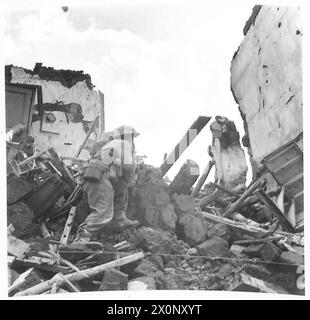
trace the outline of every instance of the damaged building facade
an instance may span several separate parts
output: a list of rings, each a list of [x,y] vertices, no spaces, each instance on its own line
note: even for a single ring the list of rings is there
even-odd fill
[[[10,128],[18,124],[23,124],[27,126],[27,131],[30,136],[34,137],[38,150],[43,150],[52,147],[63,157],[74,157],[78,150],[81,143],[85,138],[94,120],[98,116],[98,122],[85,148],[91,147],[91,141],[97,141],[97,137],[104,131],[104,105],[103,94],[99,91],[95,90],[89,75],[85,74],[81,71],[61,70],[56,70],[49,67],[45,67],[38,63],[32,71],[21,67],[10,66],[6,66],[6,127]],[[86,149],[81,152],[81,158],[87,158],[89,155]]]
[[[256,6],[244,29],[245,37],[234,56],[231,65],[231,89],[240,111],[244,123],[245,135],[242,139],[244,146],[248,148],[254,174],[265,167],[279,184],[285,188],[287,196],[292,200],[291,205],[295,207],[296,215],[291,222],[297,227],[302,227],[303,223],[303,114],[302,85],[302,33],[300,8],[294,7],[278,7]]]
[[[293,294],[304,294],[303,171],[301,31],[298,8],[256,6],[244,29],[244,38],[231,63],[231,89],[239,110],[244,123],[245,136],[241,138],[234,123],[223,115],[213,117],[210,126],[212,140],[205,143],[206,167],[202,171],[194,160],[188,159],[171,182],[164,178],[166,174],[198,134],[212,119],[208,116],[199,116],[158,168],[139,162],[135,184],[130,188],[127,214],[130,219],[136,219],[140,224],[120,231],[107,230],[97,235],[95,242],[73,244],[78,226],[89,212],[88,202],[82,189],[81,173],[91,147],[105,136],[103,94],[95,90],[89,75],[80,71],[56,70],[37,64],[33,70],[10,66],[6,67],[7,153],[8,159],[8,242],[9,296],[19,296],[68,292],[119,290],[219,290]],[[245,153],[241,143],[247,148],[252,168],[253,178],[248,186],[246,179],[248,170]],[[213,165],[215,169],[214,181],[206,182]],[[20,130],[27,133],[21,139]]]

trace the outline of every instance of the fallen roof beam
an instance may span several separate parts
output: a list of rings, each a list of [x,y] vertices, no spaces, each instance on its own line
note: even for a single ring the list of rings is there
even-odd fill
[[[266,182],[263,178],[262,180],[258,180],[254,183],[242,194],[240,198],[227,209],[223,215],[223,217],[228,217],[238,209],[242,204],[246,198],[250,195],[257,189],[265,184]]]
[[[163,163],[160,167],[162,173],[162,177],[165,175],[174,164],[195,138],[210,120],[211,118],[212,117],[201,116],[200,115],[187,131],[176,146],[175,146],[173,150],[165,159]]]

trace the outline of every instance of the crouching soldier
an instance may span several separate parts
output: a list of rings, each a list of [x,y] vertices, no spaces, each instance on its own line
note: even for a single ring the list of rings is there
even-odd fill
[[[87,195],[88,203],[91,211],[83,223],[80,224],[75,241],[84,242],[90,241],[92,237],[102,231],[105,227],[114,228],[122,228],[139,225],[137,221],[129,220],[126,216],[128,197],[128,187],[134,182],[136,165],[133,158],[133,145],[122,137],[121,139],[115,139],[107,143],[93,155],[86,168],[83,176],[84,180],[83,187]]]

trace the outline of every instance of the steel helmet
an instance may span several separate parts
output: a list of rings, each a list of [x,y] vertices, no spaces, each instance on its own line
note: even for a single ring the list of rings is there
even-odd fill
[[[115,133],[119,134],[120,135],[132,134],[135,138],[136,137],[140,135],[133,127],[125,125],[123,125],[121,126],[116,129],[115,128]]]

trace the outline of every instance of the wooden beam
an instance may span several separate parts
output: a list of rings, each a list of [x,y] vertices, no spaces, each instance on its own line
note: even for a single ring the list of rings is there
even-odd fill
[[[281,225],[289,232],[294,232],[295,230],[288,219],[284,214],[273,201],[269,197],[265,192],[261,190],[257,190],[255,193],[261,200],[277,217],[280,221]]]
[[[94,130],[96,125],[97,125],[99,118],[99,116],[97,116],[94,120],[92,125],[85,137],[77,152],[74,157],[74,158],[78,158],[87,141],[91,134]]]
[[[90,278],[102,273],[107,270],[112,268],[119,267],[144,258],[143,252],[140,252],[121,258],[117,260],[111,261],[105,264],[100,265],[89,269],[83,270],[83,273]],[[51,279],[47,281],[41,283],[26,290],[17,293],[15,296],[20,296],[40,294],[41,293],[50,290],[54,282],[56,282],[58,287],[62,286],[66,281],[61,277],[56,275]],[[66,279],[71,282],[77,282],[85,278],[81,273],[76,272],[69,274],[65,275]]]
[[[99,90],[98,89],[100,103],[99,116],[99,136],[101,140],[102,134],[104,131],[105,133],[105,109],[104,94]]]
[[[221,223],[226,225],[231,228],[246,234],[248,234],[256,238],[263,238],[268,232],[267,230],[257,227],[241,223],[236,222],[230,219],[222,217],[223,216],[216,216],[212,214],[205,212],[201,211],[201,213],[206,220],[216,224]]]
[[[18,163],[18,166],[21,167],[29,163],[39,157],[46,152],[48,151],[46,150],[44,150],[40,152],[33,155]]]
[[[67,183],[71,190],[70,189],[71,192],[75,189],[76,185],[76,183],[74,179],[66,166],[63,162],[54,148],[49,148],[48,151],[49,154],[53,163],[57,169],[58,170],[61,172],[63,180]]]
[[[204,184],[215,162],[210,160],[207,165],[203,172],[191,194],[194,197],[196,197]]]
[[[55,260],[49,259],[51,258],[32,257],[28,259],[20,259],[15,257],[9,256],[8,257],[8,265],[13,267],[32,267],[36,269],[47,271],[53,273],[57,273],[61,272],[64,274],[70,273],[70,269],[66,267],[55,265]]]
[[[76,213],[76,208],[74,205],[70,210],[66,223],[66,224],[63,231],[60,241],[60,245],[66,245],[68,241],[68,240],[71,230]]]
[[[237,210],[248,196],[252,194],[255,190],[262,186],[265,182],[265,180],[258,180],[250,186],[241,196],[238,200],[234,203],[224,212],[223,217],[228,217]]]
[[[268,237],[266,238],[260,239],[242,240],[238,240],[233,242],[233,244],[243,245],[248,244],[261,243],[269,241],[275,241],[280,240],[285,238],[285,236],[281,235],[279,236]]]
[[[200,115],[186,132],[179,142],[174,148],[171,153],[167,156],[163,163],[160,167],[162,173],[162,177],[165,175],[178,159],[181,155],[191,143],[204,127],[210,121],[211,117],[201,116]]]

